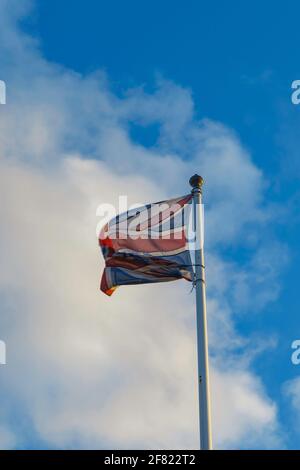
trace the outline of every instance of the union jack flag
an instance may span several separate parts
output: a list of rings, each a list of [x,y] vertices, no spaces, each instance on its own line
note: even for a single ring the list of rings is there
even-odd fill
[[[189,212],[192,195],[185,196],[155,203],[136,208],[119,215],[106,224],[101,231],[99,237],[99,242],[105,261],[105,267],[102,277],[100,288],[107,295],[111,296],[117,286],[171,281],[183,278],[189,281],[193,281],[193,271],[186,232],[186,223]]]

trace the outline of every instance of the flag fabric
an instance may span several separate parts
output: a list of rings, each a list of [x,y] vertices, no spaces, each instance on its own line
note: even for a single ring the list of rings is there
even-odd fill
[[[100,288],[104,293],[110,296],[118,286],[124,285],[163,282],[175,280],[183,278],[189,281],[193,281],[193,269],[188,244],[186,230],[186,222],[190,208],[192,195],[185,196],[155,203],[132,209],[114,218],[104,226],[99,235],[99,242],[105,261],[105,268],[102,276]]]

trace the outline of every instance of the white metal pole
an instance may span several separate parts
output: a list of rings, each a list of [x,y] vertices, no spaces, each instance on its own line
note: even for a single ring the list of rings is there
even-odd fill
[[[202,192],[203,178],[197,174],[190,178],[190,183],[193,188],[192,193],[193,197],[194,215],[194,226],[196,235],[195,250],[195,277],[197,332],[197,347],[198,369],[199,405],[200,450],[212,450],[211,420],[210,399],[209,369],[207,324],[206,311],[205,274],[203,243],[202,196]]]

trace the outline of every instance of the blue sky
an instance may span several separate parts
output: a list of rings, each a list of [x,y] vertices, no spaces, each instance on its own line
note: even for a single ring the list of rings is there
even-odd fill
[[[89,0],[85,9],[80,1],[73,2],[71,12],[66,1],[64,6],[57,0],[50,3],[39,2],[38,17],[35,22],[35,29],[42,41],[42,48],[47,57],[80,72],[86,73],[99,68],[107,70],[113,86],[118,91],[143,84],[151,90],[155,73],[159,73],[191,89],[199,116],[206,116],[220,121],[236,130],[246,146],[251,148],[254,160],[273,174],[277,174],[280,151],[275,136],[284,124],[282,107],[292,113],[289,100],[291,80],[297,76],[298,68],[294,50],[298,37],[297,2],[290,1],[284,8],[278,3],[271,7],[254,2],[245,5],[234,0],[225,6],[221,1],[210,5],[203,2],[190,1],[187,6],[183,2],[155,1],[149,5],[136,1],[106,3]]]
[[[78,106],[63,104],[68,110],[52,120],[73,126],[72,116],[82,113],[82,105],[88,105],[96,87],[89,79],[99,70],[106,75],[98,80],[111,107],[116,107],[127,120],[125,127],[133,151],[144,152],[150,160],[168,151],[173,156],[182,153],[182,168],[195,160],[196,171],[212,171],[207,159],[193,160],[193,143],[161,144],[171,138],[167,135],[161,140],[165,117],[155,115],[156,98],[159,88],[185,103],[183,114],[193,108],[178,138],[184,139],[184,133],[196,128],[196,123],[207,119],[228,130],[212,130],[215,139],[229,139],[242,160],[248,154],[255,171],[246,163],[237,169],[242,179],[253,181],[253,201],[258,196],[258,202],[252,205],[245,196],[245,209],[257,214],[243,222],[243,229],[223,243],[212,242],[208,247],[210,263],[224,263],[224,272],[230,274],[223,293],[221,286],[217,299],[220,303],[219,311],[229,303],[230,314],[229,324],[234,326],[233,338],[245,338],[233,354],[229,344],[227,369],[235,356],[240,357],[236,372],[240,374],[243,368],[261,383],[253,388],[277,408],[277,418],[262,432],[276,434],[271,443],[261,444],[253,441],[253,422],[242,431],[223,439],[219,446],[248,447],[277,447],[300,448],[300,435],[294,421],[300,409],[298,396],[300,369],[291,364],[291,342],[300,337],[298,282],[300,271],[300,252],[299,248],[300,222],[298,212],[300,166],[298,160],[298,128],[300,124],[300,108],[291,103],[291,82],[300,78],[297,48],[300,34],[298,20],[300,5],[295,1],[270,5],[259,2],[217,1],[212,3],[199,1],[141,1],[53,0],[37,0],[33,11],[21,18],[21,32],[39,40],[38,50],[34,48],[33,73],[42,79],[33,85],[35,96],[47,90],[46,81],[61,93],[63,76],[67,77],[74,89],[72,99],[76,98],[76,79],[79,92],[86,93],[83,103],[79,98]],[[45,411],[42,405],[37,414],[24,412],[19,400],[20,417],[32,427],[32,439],[15,439],[19,447],[45,447],[99,446],[99,440],[110,445],[143,445],[133,437],[122,440],[122,432],[99,436],[91,435],[90,441],[82,440],[74,418],[70,427],[61,431],[70,437],[59,440],[51,426],[42,432],[39,420]],[[70,145],[58,148],[63,158],[69,152],[72,159],[77,149],[86,159],[91,148],[92,158],[101,161],[104,148],[113,155],[110,144],[97,151],[91,129],[96,120],[107,119],[93,110],[83,122],[74,122],[75,132],[85,126],[82,141],[68,129],[64,132]],[[13,79],[20,69],[25,78],[25,67],[16,52],[16,58],[2,63],[3,75],[11,94],[17,86],[22,97],[25,84]],[[207,177],[208,207],[212,214],[221,196],[214,196],[214,182]],[[41,143],[34,140],[38,161],[40,153],[52,154],[59,146],[52,148],[46,137]],[[82,179],[79,165],[66,173],[80,175],[70,178],[70,189]],[[55,83],[50,72],[38,61],[42,58],[44,63],[61,64],[62,69],[55,65]],[[130,161],[130,145],[125,151],[124,161],[135,177],[134,162]],[[230,207],[229,224],[238,225],[236,219],[245,217]],[[230,192],[231,171],[225,171],[219,176],[228,182],[222,190]],[[174,180],[173,194],[170,181],[166,191],[169,196],[177,194],[178,171]],[[245,286],[240,279],[249,277],[247,300],[241,299]],[[151,199],[153,176],[145,190],[145,195]],[[17,418],[8,413],[12,435]],[[236,208],[240,190],[234,177]],[[49,105],[41,95],[39,112]],[[145,434],[145,438],[158,446],[162,443]],[[120,308],[114,304],[109,314],[113,315]],[[229,213],[219,210],[218,214],[219,220]],[[60,142],[59,130],[55,131],[55,141]],[[26,45],[26,54],[36,46]],[[49,167],[43,177],[49,182]],[[217,347],[211,354],[222,355]],[[130,297],[123,300],[130,308]],[[167,442],[178,445],[176,438]],[[219,357],[217,367],[222,376]],[[129,89],[136,99],[131,101]],[[99,167],[92,172],[102,174]],[[105,387],[114,387],[105,380]],[[247,198],[252,198],[250,186]],[[28,158],[18,157],[19,163]],[[222,344],[222,335],[219,330],[219,340]],[[7,304],[12,304],[8,293]],[[10,47],[18,49],[13,41]],[[184,180],[179,191],[186,186]],[[253,358],[247,362],[247,354]],[[118,194],[110,193],[112,199]]]
[[[299,77],[299,64],[297,60],[297,44],[299,40],[299,26],[298,22],[299,4],[295,2],[269,4],[256,1],[245,4],[237,1],[212,3],[193,1],[186,3],[178,1],[155,1],[147,3],[137,1],[123,2],[118,1],[104,2],[89,0],[84,6],[82,1],[73,1],[71,10],[66,2],[54,0],[50,3],[41,1],[34,27],[41,39],[43,51],[48,58],[84,74],[100,67],[106,70],[115,90],[120,93],[129,87],[143,85],[151,91],[156,73],[192,89],[197,115],[220,121],[234,129],[250,152],[255,163],[263,169],[270,184],[269,193],[270,201],[288,204],[294,199],[296,214],[290,214],[277,228],[284,244],[288,246],[291,257],[289,266],[284,268],[281,281],[282,291],[278,300],[267,307],[265,315],[259,318],[255,315],[243,319],[239,326],[242,332],[256,329],[262,335],[277,335],[279,341],[275,350],[258,359],[256,366],[267,384],[271,394],[281,401],[280,385],[284,380],[296,377],[300,372],[290,362],[290,344],[292,339],[300,334],[298,286],[300,260],[299,245],[299,222],[297,215],[298,176],[296,162],[284,159],[290,127],[296,146],[300,111],[291,104],[291,82]],[[146,144],[153,143],[155,128],[147,132],[136,133],[135,137]],[[291,437],[291,446],[299,447],[300,437]],[[281,403],[283,420],[285,418],[285,403]]]

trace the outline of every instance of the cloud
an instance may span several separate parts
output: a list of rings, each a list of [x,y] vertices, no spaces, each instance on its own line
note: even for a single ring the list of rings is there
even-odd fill
[[[20,32],[15,21],[25,13],[30,3],[1,1],[0,10],[3,25],[0,47],[11,56],[0,55],[0,67],[8,86],[8,104],[0,112],[0,215],[1,219],[0,254],[2,265],[0,276],[1,334],[7,345],[7,366],[0,369],[3,379],[0,396],[6,403],[6,414],[1,416],[0,445],[4,447],[97,448],[197,448],[197,401],[194,300],[189,293],[190,285],[183,281],[173,284],[122,288],[109,300],[98,291],[100,273],[103,266],[96,240],[97,206],[103,202],[117,203],[118,194],[127,194],[130,203],[156,200],[186,192],[188,179],[196,170],[206,178],[206,229],[209,322],[211,346],[215,447],[262,446],[262,433],[271,436],[266,445],[281,446],[275,404],[267,395],[260,380],[244,361],[239,351],[247,352],[247,341],[236,331],[234,319],[237,311],[253,308],[256,303],[247,290],[256,285],[258,294],[257,309],[272,299],[265,289],[271,278],[276,284],[278,273],[276,269],[250,274],[250,269],[263,247],[263,240],[256,234],[270,222],[271,214],[264,202],[264,177],[231,129],[207,119],[196,121],[191,91],[159,77],[154,92],[146,93],[142,88],[130,90],[121,97],[114,94],[105,75],[101,71],[85,77],[47,61],[41,54],[36,41]],[[130,137],[131,125],[146,126],[157,124],[159,129],[156,143],[149,149]],[[251,253],[250,262],[242,263],[223,257],[224,248],[235,245],[246,246]],[[246,295],[238,295],[242,284]]]
[[[288,409],[290,414],[290,422],[289,431],[291,434],[298,435],[299,433],[300,404],[300,377],[296,377],[283,383],[282,388],[282,393],[288,405]]]
[[[238,441],[240,448],[256,448],[259,441],[263,442],[265,448],[276,448],[283,445],[279,430],[276,424],[277,414],[277,410],[275,405],[266,395],[262,386],[261,382],[255,375],[243,370],[222,372],[214,372],[214,413],[215,433],[220,446],[223,447],[234,447]],[[224,406],[224,396],[226,396],[226,406]],[[233,421],[235,425],[230,425]]]

